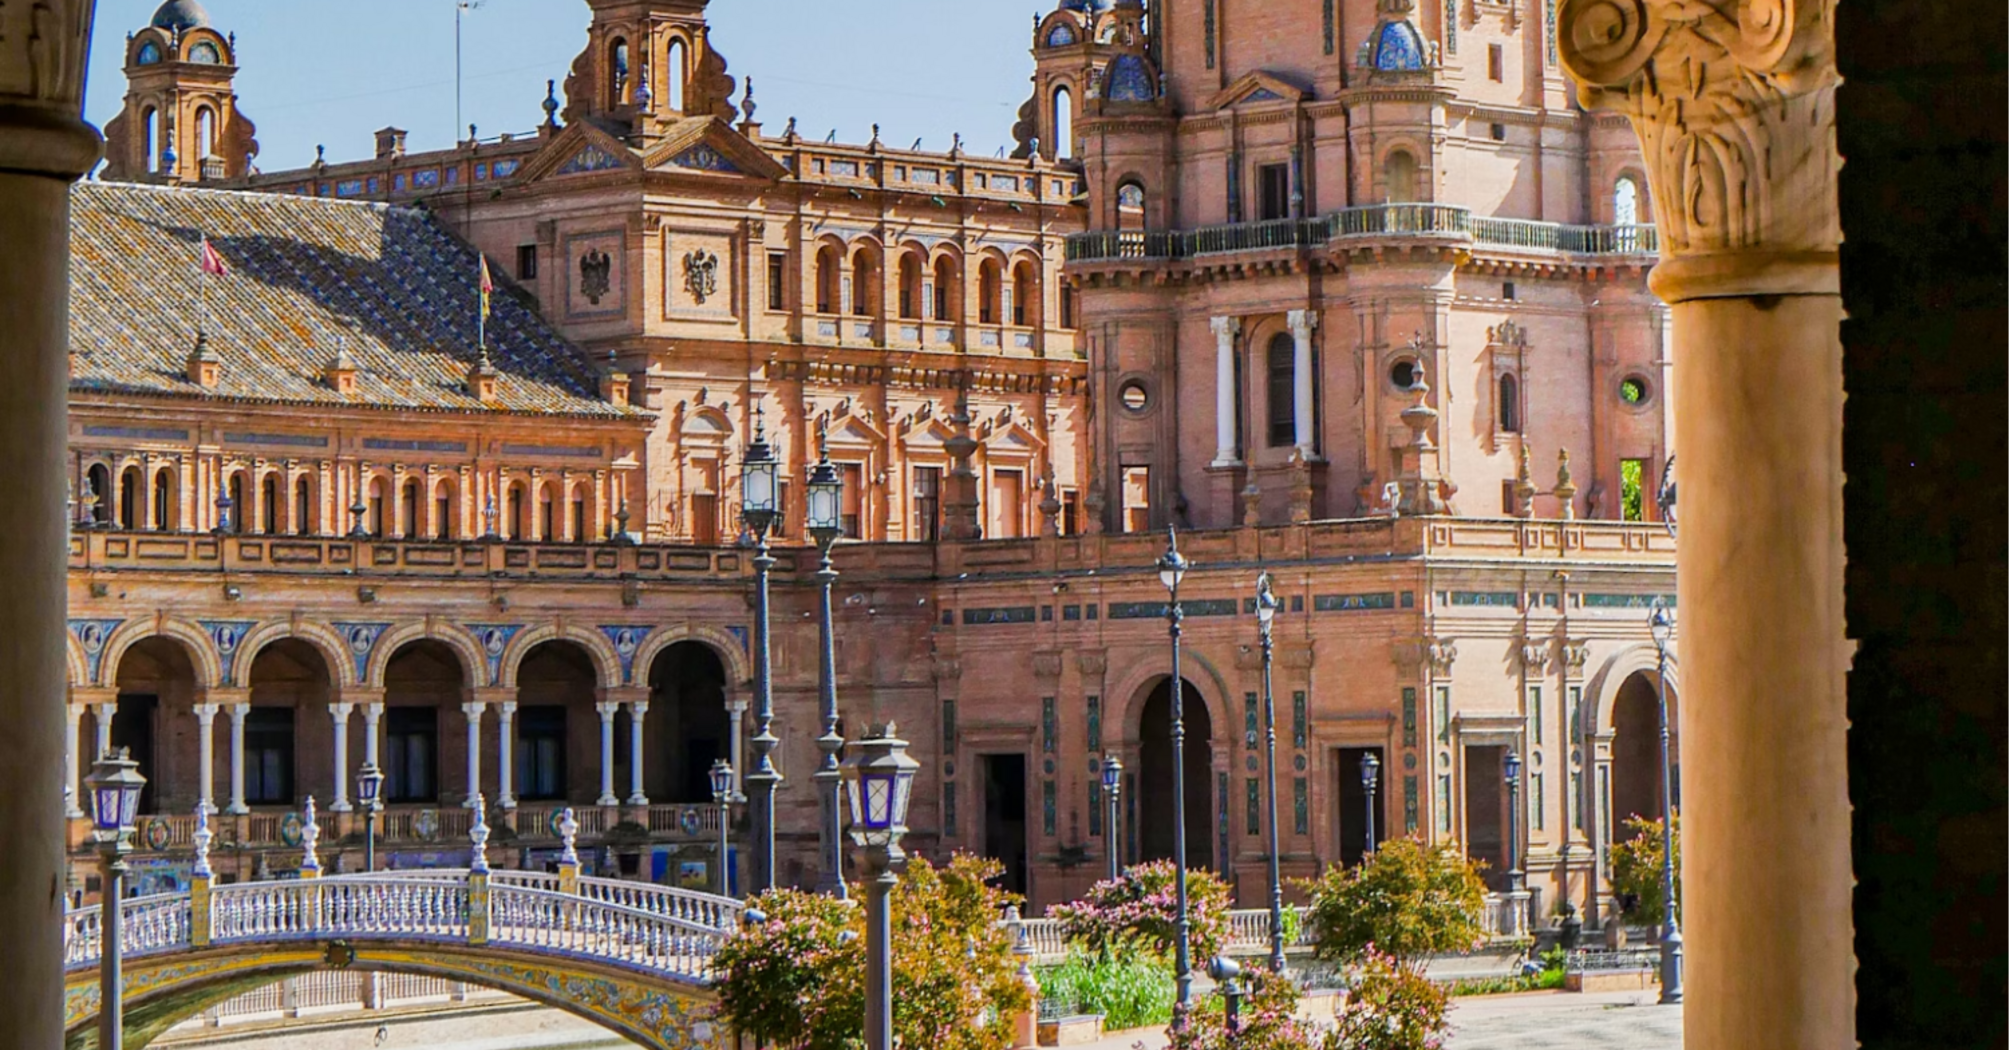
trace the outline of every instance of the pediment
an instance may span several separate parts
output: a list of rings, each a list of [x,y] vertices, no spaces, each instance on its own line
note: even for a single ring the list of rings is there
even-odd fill
[[[1221,109],[1241,104],[1267,102],[1297,102],[1303,100],[1306,91],[1273,74],[1259,70],[1243,76],[1213,96],[1205,106],[1209,109]]]
[[[878,428],[858,416],[848,414],[831,420],[828,435],[830,441],[841,444],[861,444],[877,446],[885,442],[885,434]]]
[[[526,183],[561,177],[571,177],[620,171],[640,172],[643,164],[634,149],[590,123],[582,121],[571,125],[554,137],[551,142],[525,165],[520,181]]]
[[[688,117],[669,127],[664,137],[643,155],[642,164],[651,170],[657,171],[745,177],[774,181],[786,175],[788,170],[764,150],[717,117]]]

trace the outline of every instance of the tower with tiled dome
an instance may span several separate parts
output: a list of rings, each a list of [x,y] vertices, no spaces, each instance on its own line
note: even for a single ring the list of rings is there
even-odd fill
[[[125,72],[129,87],[121,113],[106,125],[106,177],[116,180],[182,182],[216,181],[246,176],[258,151],[253,123],[238,111],[233,82],[238,68],[235,35],[219,32],[198,0],[168,0],[157,9],[147,26],[127,36]]]

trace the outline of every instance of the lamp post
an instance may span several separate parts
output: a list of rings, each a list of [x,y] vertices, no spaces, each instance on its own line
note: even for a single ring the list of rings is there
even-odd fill
[[[1373,751],[1365,751],[1360,762],[1360,776],[1366,799],[1364,858],[1375,851],[1377,843],[1375,828],[1377,790],[1379,782],[1379,760]]]
[[[365,873],[375,872],[374,847],[376,828],[376,816],[381,808],[381,790],[386,776],[374,762],[366,762],[361,768],[357,777],[357,799],[364,814],[365,824]]]
[[[1661,937],[1661,989],[1659,1001],[1664,1004],[1680,1004],[1683,1000],[1682,973],[1683,949],[1680,928],[1676,913],[1676,876],[1674,870],[1674,823],[1673,776],[1670,755],[1670,731],[1666,684],[1667,649],[1672,637],[1673,621],[1663,601],[1657,596],[1652,603],[1649,627],[1657,654],[1657,686],[1661,787],[1663,802],[1663,848],[1661,877],[1663,906],[1663,923]]]
[[[842,531],[841,506],[843,483],[828,455],[827,440],[823,440],[818,463],[813,467],[806,486],[808,499],[808,529],[821,555],[818,568],[820,649],[819,695],[822,732],[816,742],[824,758],[812,777],[821,787],[820,873],[817,891],[842,900],[848,896],[843,876],[839,754],[845,743],[838,730],[832,598],[832,588],[837,575],[830,551]]]
[[[1160,578],[1168,593],[1167,614],[1171,655],[1170,701],[1175,823],[1174,858],[1176,872],[1175,973],[1176,986],[1175,1025],[1183,1024],[1190,999],[1192,980],[1190,953],[1186,847],[1183,694],[1181,663],[1182,612],[1178,598],[1179,586],[1190,564],[1177,550],[1176,528],[1168,526],[1168,547],[1157,563]]]
[[[1119,831],[1119,821],[1122,766],[1116,755],[1112,754],[1106,757],[1102,765],[1101,776],[1105,797],[1106,816],[1105,827],[1105,848],[1109,880],[1115,882],[1122,878],[1122,866],[1120,854],[1122,840]]]
[[[100,1002],[98,1044],[101,1050],[119,1050],[122,1046],[123,1012],[122,919],[123,878],[130,870],[125,858],[130,851],[129,838],[133,832],[140,796],[146,782],[125,748],[102,754],[86,781],[93,798],[94,837],[99,847],[101,866]]]
[[[1242,967],[1227,955],[1219,955],[1209,963],[1209,973],[1217,984],[1223,999],[1225,1029],[1228,1046],[1233,1047],[1241,1028],[1239,1013],[1245,991],[1242,981]]]
[[[780,512],[778,504],[777,463],[765,436],[762,415],[757,401],[754,439],[745,452],[742,474],[742,522],[754,540],[755,592],[754,596],[755,732],[750,742],[753,749],[753,769],[744,776],[749,786],[754,850],[752,892],[765,892],[774,888],[774,858],[775,790],[782,778],[771,757],[780,740],[772,732],[773,710],[769,578],[775,562],[768,544],[769,533]]]
[[[900,843],[907,829],[905,823],[915,774],[920,764],[906,754],[907,741],[897,738],[894,724],[877,727],[855,745],[855,755],[845,771],[849,786],[851,838],[861,850],[867,891],[867,956],[864,1042],[866,1050],[893,1050],[891,980],[890,894],[907,859]]]
[[[1509,884],[1510,893],[1520,891],[1523,887],[1524,874],[1522,869],[1519,839],[1519,810],[1518,797],[1522,760],[1511,746],[1503,761],[1504,782],[1509,796],[1508,816]]]
[[[1275,592],[1272,575],[1265,571],[1259,575],[1257,582],[1256,609],[1260,638],[1262,670],[1262,696],[1265,737],[1264,775],[1267,835],[1266,843],[1270,917],[1270,966],[1273,973],[1283,973],[1286,968],[1280,867],[1276,781],[1276,737],[1272,680],[1273,656],[1273,621],[1281,603]]]
[[[728,874],[728,856],[730,844],[730,810],[733,799],[733,770],[730,762],[722,758],[715,761],[709,770],[709,775],[713,798],[719,809],[718,872],[718,891],[720,896],[731,896],[731,886]]]

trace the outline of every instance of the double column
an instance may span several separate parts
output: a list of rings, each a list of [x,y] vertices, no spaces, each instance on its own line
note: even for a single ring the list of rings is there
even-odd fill
[[[630,708],[631,721],[629,743],[630,789],[626,805],[643,808],[650,804],[645,789],[646,756],[645,719],[649,705],[647,688],[604,689],[602,700],[595,705],[600,718],[601,739],[600,756],[600,793],[595,804],[603,806],[621,806],[622,801],[615,788],[615,718],[624,703]]]

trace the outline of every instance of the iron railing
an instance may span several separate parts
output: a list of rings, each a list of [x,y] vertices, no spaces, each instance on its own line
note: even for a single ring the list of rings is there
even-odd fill
[[[1092,231],[1070,235],[1065,242],[1068,262],[1187,260],[1217,254],[1314,247],[1335,240],[1396,237],[1454,237],[1479,246],[1585,255],[1650,255],[1658,252],[1658,236],[1653,225],[1577,225],[1472,215],[1470,209],[1454,205],[1416,202],[1353,207],[1319,217],[1215,225],[1186,230]]]

